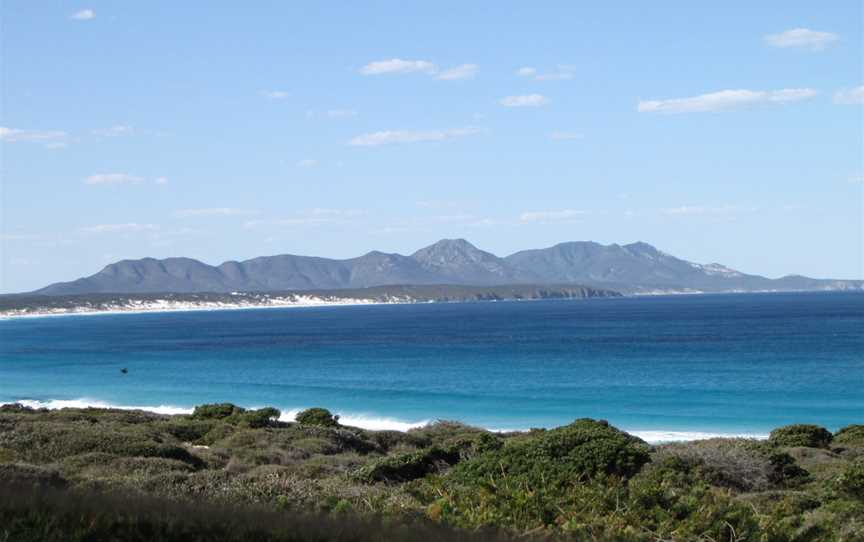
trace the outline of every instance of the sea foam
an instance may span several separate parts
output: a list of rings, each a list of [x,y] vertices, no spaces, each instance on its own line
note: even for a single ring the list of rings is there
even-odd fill
[[[141,410],[166,415],[191,414],[194,408],[167,405],[151,406],[135,406],[115,404],[93,399],[80,398],[71,400],[53,399],[41,401],[29,399],[19,400],[14,402],[34,409],[45,408],[52,410],[67,408],[96,408],[130,410]],[[357,413],[337,413],[340,417],[340,422],[344,425],[372,430],[390,430],[403,431],[428,425],[432,420],[406,421],[388,417],[379,417],[367,414]],[[302,408],[294,408],[290,409],[281,409],[280,421],[291,422],[295,420],[297,415],[305,409]]]
[[[194,408],[168,405],[148,406],[120,405],[94,399],[80,398],[69,400],[60,399],[40,400],[25,399],[13,402],[32,408],[46,408],[50,410],[69,408],[98,408],[128,410],[141,410],[166,415],[191,414]],[[652,444],[701,440],[713,438],[743,438],[766,439],[768,435],[755,433],[722,433],[691,431],[625,430],[630,434],[640,438]],[[404,431],[429,425],[434,420],[428,419],[413,421],[400,420],[392,417],[384,417],[361,413],[345,413],[337,412],[343,425],[372,430],[387,430]],[[294,421],[303,408],[293,408],[289,409],[281,409],[280,421],[287,422]],[[515,432],[526,431],[526,429],[514,429],[486,428],[494,432]]]

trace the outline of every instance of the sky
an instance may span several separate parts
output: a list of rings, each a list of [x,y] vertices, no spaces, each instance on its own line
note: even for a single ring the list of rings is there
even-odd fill
[[[642,240],[683,259],[774,277],[790,274],[849,279],[864,279],[864,5],[860,1],[668,2],[149,2],[0,0],[0,292],[21,292],[95,273],[108,263],[127,258],[188,256],[211,264],[284,253],[346,258],[377,250],[407,254],[442,238],[463,238],[497,255],[578,240],[623,244]]]

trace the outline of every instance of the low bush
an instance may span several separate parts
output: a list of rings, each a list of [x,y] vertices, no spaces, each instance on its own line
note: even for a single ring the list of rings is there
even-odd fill
[[[834,434],[833,443],[843,446],[859,447],[864,448],[864,425],[854,424],[842,428]]]
[[[213,404],[206,404],[195,407],[191,417],[195,419],[221,420],[243,412],[245,410],[231,403],[215,403]]]
[[[864,501],[864,458],[860,458],[848,464],[843,472],[836,480],[837,487],[840,491],[849,496]]]
[[[807,424],[796,424],[785,426],[771,431],[769,438],[769,442],[776,446],[794,447],[798,446],[818,448],[827,448],[832,441],[833,435],[826,429],[817,425]]]
[[[709,484],[741,491],[767,490],[776,487],[776,469],[767,455],[754,445],[754,441],[742,439],[709,439],[707,440],[667,444],[658,447],[653,455],[653,461],[671,466],[676,465],[681,469],[694,472],[696,476]]]
[[[460,457],[457,450],[440,448],[436,446],[416,451],[383,458],[375,460],[360,468],[353,476],[357,479],[368,483],[377,482],[400,483],[424,477],[428,474],[440,472],[458,462]]]
[[[636,473],[650,459],[648,447],[642,441],[604,423],[589,419],[580,419],[569,425],[541,433],[533,438],[511,443],[499,449],[485,452],[471,460],[459,464],[452,473],[455,478],[467,483],[483,484],[488,480],[504,477],[523,478],[530,486],[567,484],[600,475],[612,475],[626,478]]]
[[[307,425],[311,425],[323,427],[337,427],[338,425],[339,415],[335,416],[327,409],[315,407],[307,409],[297,414],[295,418],[296,422]]]

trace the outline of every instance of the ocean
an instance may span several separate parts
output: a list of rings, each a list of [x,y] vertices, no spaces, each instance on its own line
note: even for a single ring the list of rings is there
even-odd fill
[[[817,423],[833,430],[851,423],[864,423],[864,293],[776,293],[672,296],[573,300],[290,308],[12,318],[0,322],[0,403],[19,401],[35,406],[119,406],[179,414],[206,402],[231,402],[247,407],[275,406],[289,419],[300,409],[319,405],[340,414],[345,424],[374,428],[405,429],[439,419],[456,420],[500,431],[559,426],[581,417],[599,418],[652,441],[689,439],[717,435],[765,436],[773,427],[791,423]]]

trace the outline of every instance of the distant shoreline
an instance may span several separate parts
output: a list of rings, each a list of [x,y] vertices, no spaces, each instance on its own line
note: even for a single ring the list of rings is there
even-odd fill
[[[87,307],[75,307],[66,309],[48,310],[40,310],[24,312],[20,311],[6,311],[0,312],[0,320],[6,320],[26,318],[58,317],[67,316],[102,316],[107,315],[194,312],[269,309],[308,308],[322,307],[376,305],[389,304],[404,304],[413,303],[409,301],[380,301],[356,299],[357,300],[331,301],[321,300],[317,302],[297,303],[226,304],[222,305],[200,304],[178,304],[171,306],[155,306],[143,308],[126,307],[92,309]]]
[[[641,298],[754,294],[803,294],[826,293],[864,293],[858,290],[806,290],[794,291],[776,290],[712,292],[689,290],[657,290],[622,293],[612,291],[596,290],[601,295],[530,297],[483,297],[451,299],[415,298],[402,295],[364,298],[296,294],[167,294],[161,297],[150,294],[101,294],[120,300],[95,306],[84,303],[66,306],[4,309],[0,308],[0,321],[25,318],[37,318],[63,316],[103,316],[107,315],[221,311],[238,310],[275,309],[418,304],[558,300],[569,300],[603,298]],[[216,296],[222,299],[238,296],[238,302],[179,299],[192,296]],[[58,296],[59,300],[70,296]],[[554,286],[550,291],[555,293]]]
[[[240,292],[223,293],[155,294],[101,294],[58,296],[30,295],[0,296],[0,319],[69,315],[121,314],[164,312],[343,306],[445,302],[494,301],[549,299],[573,299],[623,297],[618,291],[575,285],[510,285],[483,287],[448,285],[420,285],[416,286],[386,286],[344,290],[321,290],[260,293]]]

